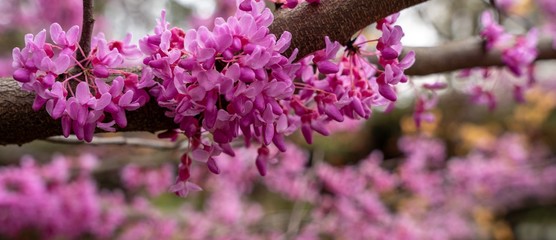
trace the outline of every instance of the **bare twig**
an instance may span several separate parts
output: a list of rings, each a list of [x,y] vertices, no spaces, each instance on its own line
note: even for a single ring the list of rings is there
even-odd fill
[[[93,14],[94,14],[94,7],[93,0],[83,0],[83,18],[81,36],[79,44],[83,52],[77,50],[77,60],[80,61],[86,58],[87,55],[90,51],[91,39],[93,34],[94,22],[95,22]]]
[[[453,71],[463,69],[478,67],[504,66],[502,59],[502,51],[496,50],[485,52],[483,42],[479,37],[456,42],[452,42],[444,45],[431,47],[404,47],[404,54],[410,51],[415,51],[416,55],[416,60],[413,66],[405,72],[409,75],[425,75]],[[539,41],[537,48],[539,53],[536,60],[556,59],[556,51],[552,46],[552,39],[543,39]]]
[[[186,143],[183,141],[171,142],[162,140],[158,140],[141,138],[131,138],[118,136],[116,137],[95,137],[92,142],[88,143],[90,145],[121,145],[130,146],[151,148],[163,150],[173,150],[182,148]],[[85,144],[85,142],[78,140],[75,136],[71,136],[67,138],[60,136],[56,136],[47,138],[46,141],[55,143],[74,144]]]
[[[301,224],[306,213],[307,213],[306,208],[303,207],[307,204],[306,203],[299,200],[296,200],[290,214],[290,218],[288,222],[287,230],[286,234],[289,236],[294,236],[298,235],[298,233],[301,227]]]
[[[308,212],[307,205],[306,203],[300,200],[296,200],[292,209],[288,223],[286,235],[289,237],[288,239],[292,238],[297,235],[302,226],[302,222]],[[312,165],[308,168],[304,174],[308,179],[314,180],[318,183],[316,169],[318,165],[324,162],[324,152],[320,149],[316,148],[313,152],[312,159]]]

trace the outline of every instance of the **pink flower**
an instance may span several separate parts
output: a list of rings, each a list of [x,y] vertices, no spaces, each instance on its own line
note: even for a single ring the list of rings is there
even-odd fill
[[[523,73],[523,69],[526,68],[532,64],[536,58],[538,54],[537,50],[538,34],[539,34],[537,29],[531,29],[526,36],[521,36],[517,38],[514,46],[510,48],[504,50],[502,55],[502,59],[512,73],[517,76],[521,76]]]
[[[435,107],[438,101],[437,97],[438,96],[434,95],[431,97],[429,97],[422,95],[418,97],[417,97],[414,109],[413,117],[415,124],[418,128],[420,128],[423,121],[428,122],[432,122],[435,120],[435,116],[430,112],[429,111]]]
[[[504,31],[503,27],[495,22],[491,12],[485,10],[481,16],[481,21],[483,28],[480,34],[485,39],[486,43],[486,49],[488,50],[492,49],[496,45],[502,44],[509,40],[509,35]]]
[[[404,35],[403,31],[400,26],[389,27],[385,24],[382,28],[383,36],[378,40],[377,49],[381,53],[381,58],[388,60],[392,60],[397,58],[401,52],[402,47],[400,40]]]
[[[63,28],[57,23],[55,23],[51,25],[50,30],[50,35],[53,42],[58,45],[64,48],[66,48],[75,49],[77,45],[79,40],[80,30],[78,26],[74,26],[69,29],[67,33],[61,29]]]
[[[106,130],[114,130],[111,126],[115,123],[124,128],[127,124],[124,112],[134,110],[145,104],[149,98],[148,94],[139,87],[139,82],[136,75],[121,70],[111,71],[111,69],[121,67],[126,59],[137,56],[138,50],[135,46],[129,44],[130,35],[122,42],[114,42],[109,46],[102,33],[92,40],[92,49],[90,53],[85,53],[87,64],[76,64],[75,59],[79,30],[77,26],[72,27],[67,32],[63,31],[59,24],[55,23],[50,26],[50,34],[53,44],[46,43],[46,30],[41,31],[35,36],[28,34],[25,38],[25,45],[24,49],[14,48],[13,53],[14,79],[22,83],[22,89],[36,93],[33,109],[38,112],[44,105],[51,118],[61,119],[64,137],[74,132],[78,139],[91,141],[96,127],[100,127]],[[115,73],[125,75],[125,83],[121,76],[115,78],[111,87],[100,78],[106,78]],[[105,118],[105,111],[111,114],[114,120],[110,123],[102,123]],[[81,68],[82,72],[76,74],[68,70],[73,67]],[[69,82],[77,81],[76,89],[67,90],[73,85]],[[88,63],[92,64],[92,69],[83,69]]]
[[[191,182],[187,181],[177,181],[174,185],[170,186],[169,191],[170,191],[176,194],[177,196],[182,197],[187,197],[189,193],[195,192],[202,191],[202,188],[195,184]]]
[[[381,30],[383,29],[383,25],[390,26],[394,24],[397,20],[400,14],[401,13],[395,13],[385,18],[379,20],[377,23],[376,29]]]

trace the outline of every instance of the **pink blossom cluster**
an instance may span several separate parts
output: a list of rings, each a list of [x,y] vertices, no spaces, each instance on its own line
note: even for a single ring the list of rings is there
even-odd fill
[[[197,168],[191,172],[191,178],[211,190],[202,196],[202,205],[187,200],[171,209],[181,214],[165,215],[144,198],[129,194],[131,200],[127,202],[119,192],[100,191],[95,185],[91,176],[95,160],[90,156],[84,156],[76,160],[64,157],[57,157],[47,165],[39,166],[28,159],[23,161],[20,167],[6,167],[0,170],[0,208],[5,215],[0,221],[0,236],[16,238],[33,230],[43,238],[77,239],[87,236],[97,239],[140,239],[146,236],[158,239],[173,239],[178,236],[194,239],[228,239],[232,236],[242,239],[320,239],[324,237],[335,239],[462,239],[489,238],[491,233],[483,231],[473,214],[476,209],[485,209],[495,214],[507,212],[533,202],[540,204],[556,200],[556,192],[547,190],[556,184],[556,166],[547,160],[546,152],[539,146],[527,143],[521,135],[506,134],[491,142],[474,148],[466,156],[446,157],[444,142],[437,139],[421,136],[406,136],[399,140],[399,147],[404,153],[404,157],[394,160],[385,160],[377,150],[354,165],[340,167],[309,159],[309,154],[289,143],[287,154],[279,154],[278,148],[270,147],[269,174],[264,178],[257,177],[254,163],[259,147],[237,148],[235,156],[221,155],[214,158],[222,168],[219,176],[211,175]],[[261,194],[270,194],[271,201],[261,205]],[[396,166],[386,170],[383,165]],[[261,183],[269,192],[261,190]],[[143,174],[149,170],[142,168]]]
[[[57,4],[53,4],[48,0],[25,1],[13,0],[0,1],[0,10],[3,14],[0,23],[0,34],[5,34],[9,35],[18,34],[22,34],[28,32],[35,32],[43,28],[48,26],[53,22],[57,22],[63,27],[69,27],[81,23],[82,19],[82,2],[71,0],[60,0]],[[13,71],[11,66],[12,60],[9,52],[0,51],[0,77],[7,77],[12,75]],[[99,16],[97,19],[97,30],[102,19],[103,18]],[[4,40],[10,39],[10,37],[6,37]]]
[[[66,0],[61,0],[55,4],[48,0],[23,1],[15,0],[6,0],[1,2],[0,3],[0,12],[4,13],[3,21],[0,21],[0,31],[7,30],[18,30],[14,27],[22,28],[34,31],[46,27],[53,22],[58,22],[63,27],[68,27],[82,23],[82,1]]]
[[[420,88],[415,90],[415,98],[413,114],[413,118],[416,128],[419,130],[424,122],[431,123],[435,121],[436,119],[435,115],[432,111],[436,108],[439,100],[439,91],[447,88],[447,84],[441,81],[435,81],[437,82],[426,83],[422,84]]]
[[[140,85],[151,87],[150,93],[156,98],[160,105],[169,109],[167,115],[180,125],[180,130],[191,140],[191,149],[180,165],[180,171],[188,171],[190,159],[207,163],[210,170],[217,173],[219,169],[212,158],[223,152],[234,155],[230,142],[238,137],[240,130],[247,144],[254,138],[262,143],[260,158],[264,158],[264,146],[274,143],[284,150],[283,135],[293,132],[295,119],[288,115],[280,101],[290,98],[294,90],[291,76],[296,69],[296,65],[291,63],[295,56],[289,59],[280,54],[289,47],[291,35],[286,31],[279,40],[269,32],[268,27],[272,21],[272,13],[261,3],[252,2],[252,10],[248,12],[238,11],[236,15],[225,20],[221,18],[216,19],[214,28],[211,32],[205,27],[190,30],[186,32],[178,28],[169,29],[164,12],[154,35],[141,39],[140,44],[141,49],[148,57],[142,62],[147,66],[144,70]],[[206,130],[214,137],[210,141],[204,136]],[[178,177],[178,184],[188,179]],[[154,77],[158,78],[162,82],[155,82]]]
[[[504,28],[495,21],[492,15],[489,11],[485,11],[482,15],[481,20],[483,27],[481,31],[481,35],[485,40],[487,50],[497,47],[503,49],[502,60],[514,75],[519,76],[523,76],[523,69],[529,69],[538,54],[536,49],[536,45],[538,41],[538,30],[534,28],[530,29],[528,33],[524,36],[517,36],[512,45],[512,36],[508,33],[505,32]]]
[[[0,238],[19,239],[27,238],[40,239],[141,239],[145,237],[157,239],[170,239],[177,234],[176,220],[165,217],[144,199],[135,196],[130,202],[125,200],[123,194],[118,191],[106,191],[98,188],[92,175],[98,160],[93,155],[83,155],[77,158],[55,156],[48,164],[42,165],[37,164],[31,157],[23,157],[20,166],[6,166],[0,169],[0,211],[3,215],[0,219]]]
[[[0,208],[3,216],[0,220],[0,235],[12,238],[21,237],[30,230],[36,231],[42,238],[47,239],[63,238],[72,239],[88,234],[102,238],[111,236],[118,225],[122,223],[125,213],[115,205],[122,198],[117,194],[101,194],[97,191],[95,183],[90,178],[90,169],[78,166],[86,164],[96,159],[89,155],[85,155],[73,161],[63,156],[54,157],[49,164],[42,166],[37,165],[31,157],[22,158],[21,166],[17,167],[13,166],[3,167],[0,171]],[[78,169],[78,175],[74,177],[70,170]]]
[[[170,164],[165,164],[161,166],[156,168],[152,167],[141,167],[135,164],[128,164],[122,169],[121,174],[121,179],[124,186],[129,190],[134,191],[145,190],[148,195],[155,197],[167,192],[167,189],[172,183],[174,175],[173,172],[174,170]]]
[[[325,237],[336,239],[463,239],[488,238],[488,233],[480,231],[481,227],[472,214],[478,208],[487,209],[495,213],[501,213],[518,208],[533,201],[554,201],[556,193],[545,190],[556,183],[556,178],[553,174],[556,169],[552,164],[542,168],[537,168],[546,158],[536,146],[528,146],[519,135],[507,134],[490,144],[478,147],[465,156],[447,158],[444,144],[441,140],[420,136],[408,136],[401,139],[398,144],[406,157],[397,160],[396,169],[386,169],[382,167],[384,161],[381,153],[375,151],[356,165],[339,167],[320,162],[309,164],[308,156],[295,146],[288,145],[288,156],[278,155],[269,162],[269,173],[262,181],[267,189],[298,205],[310,206],[311,211],[290,212],[289,208],[284,214],[288,231],[263,224],[272,221],[280,221],[272,218],[278,214],[264,214],[259,203],[245,196],[255,190],[256,176],[253,172],[253,157],[257,155],[257,148],[240,148],[236,157],[223,155],[215,158],[224,165],[233,164],[235,169],[224,167],[219,177],[212,177],[196,171],[193,178],[207,181],[203,185],[210,189],[204,207],[200,209],[184,208],[187,216],[195,216],[187,224],[194,239],[221,239],[230,234],[245,239],[280,239],[287,236],[297,239],[318,239]],[[302,220],[298,226],[292,228],[292,219],[301,212]],[[277,149],[270,149],[272,153],[277,153]],[[404,196],[399,199],[393,196]]]
[[[125,208],[127,214],[125,217],[123,224],[120,225],[117,232],[114,232],[110,239],[128,240],[145,239],[176,239],[184,236],[185,232],[179,229],[178,219],[173,218],[163,213],[160,209],[155,206],[147,199],[140,196],[134,196],[130,202],[123,202],[122,204]]]
[[[365,239],[382,239],[390,237],[396,239],[463,239],[476,238],[480,236],[479,226],[472,219],[473,208],[484,208],[501,213],[528,204],[532,201],[549,201],[555,199],[556,195],[553,191],[546,191],[546,187],[553,185],[556,179],[551,175],[556,168],[553,164],[541,169],[536,167],[546,159],[535,146],[527,146],[518,135],[504,135],[490,145],[475,149],[466,156],[446,159],[444,147],[441,141],[424,137],[414,137],[406,136],[399,141],[399,145],[406,156],[394,172],[386,172],[379,166],[380,156],[375,153],[358,165],[341,170],[327,167],[318,171],[326,189],[331,195],[323,195],[322,203],[314,213],[322,230],[336,238]],[[408,199],[400,202],[395,213],[388,209],[389,204],[383,197],[393,193],[398,194],[409,194]],[[523,191],[515,189],[528,189]]]
[[[39,110],[44,106],[53,119],[61,119],[64,137],[74,132],[78,139],[91,141],[96,128],[114,132],[116,125],[122,129],[127,125],[126,112],[135,110],[142,106],[153,96],[159,105],[167,109],[166,115],[179,125],[179,130],[169,130],[159,136],[175,139],[182,132],[189,140],[189,148],[181,159],[176,184],[170,189],[183,197],[191,191],[197,191],[201,188],[189,181],[192,161],[205,163],[211,172],[218,174],[220,169],[214,157],[224,153],[234,157],[231,141],[242,137],[246,145],[256,142],[259,146],[255,163],[260,174],[267,175],[266,166],[271,157],[270,145],[274,145],[282,152],[286,151],[285,137],[300,128],[308,144],[312,142],[312,131],[328,136],[327,122],[343,122],[346,117],[352,119],[370,118],[372,106],[393,103],[397,98],[392,86],[408,81],[403,71],[411,66],[414,60],[413,51],[398,61],[402,48],[400,40],[403,35],[401,27],[393,25],[398,15],[391,16],[379,22],[383,35],[377,40],[367,40],[361,37],[349,43],[338,61],[341,45],[325,37],[326,48],[316,52],[295,63],[297,49],[288,58],[282,54],[290,47],[291,33],[285,32],[278,38],[268,29],[274,17],[262,1],[242,1],[236,14],[227,19],[217,18],[212,31],[204,26],[186,31],[176,27],[171,28],[163,13],[153,35],[148,35],[139,41],[140,51],[145,55],[141,77],[134,73],[119,68],[127,65],[125,61],[142,55],[136,47],[130,43],[130,35],[123,41],[107,42],[101,33],[93,39],[91,52],[85,54],[77,43],[80,28],[74,26],[66,32],[57,24],[51,25],[50,34],[53,43],[47,43],[45,29],[35,36],[27,34],[25,48],[13,50],[14,79],[21,83],[23,89],[37,94],[32,108]],[[369,53],[363,50],[364,45],[377,41],[376,52]],[[377,55],[382,71],[365,57]],[[75,59],[78,52],[86,57],[82,60]]]
[[[253,227],[257,226],[264,217],[264,211],[260,204],[249,199],[249,194],[254,191],[254,184],[258,178],[255,168],[254,160],[257,155],[257,148],[252,147],[248,149],[244,148],[236,148],[236,156],[222,155],[215,157],[222,169],[218,176],[210,175],[198,168],[192,169],[192,179],[197,182],[202,182],[207,191],[207,197],[203,202],[203,207],[199,208],[195,208],[189,204],[183,204],[181,215],[185,217],[185,223],[183,227],[187,232],[190,239],[227,239],[231,237],[239,239],[263,239],[268,238],[268,232],[263,232],[253,231]]]
[[[296,79],[300,79],[301,83],[296,83],[301,90],[299,94],[294,96],[290,103],[296,115],[301,116],[301,131],[307,142],[312,143],[312,130],[324,135],[328,135],[329,131],[325,126],[329,121],[343,122],[346,117],[352,119],[370,118],[372,111],[370,107],[394,103],[397,99],[393,86],[399,83],[407,82],[407,77],[402,72],[414,63],[414,53],[410,51],[401,61],[397,60],[401,53],[402,47],[399,39],[404,35],[400,26],[392,26],[398,15],[393,15],[379,22],[383,31],[382,37],[376,40],[368,40],[361,36],[354,40],[350,41],[338,62],[335,61],[340,49],[340,44],[325,37],[326,48],[304,58],[300,61],[301,67],[296,74]],[[369,62],[367,56],[377,55],[380,64],[385,70],[379,70],[377,66]],[[368,52],[364,47],[369,43],[377,40],[376,52]]]
[[[97,127],[107,131],[115,131],[114,124],[122,128],[127,126],[125,112],[137,109],[145,104],[149,99],[149,94],[138,86],[139,79],[137,74],[117,69],[124,66],[126,59],[136,58],[141,55],[136,46],[130,44],[131,34],[123,41],[115,41],[107,42],[102,33],[92,39],[92,51],[85,54],[78,44],[80,31],[78,26],[74,26],[65,33],[59,24],[55,23],[50,26],[50,36],[52,43],[46,42],[46,29],[34,36],[28,33],[25,37],[25,45],[24,49],[14,48],[13,55],[14,79],[19,82],[23,90],[35,93],[36,95],[33,105],[35,112],[44,107],[53,119],[61,119],[63,132],[66,137],[73,132],[80,140],[91,141],[94,132]],[[86,55],[85,59],[78,61],[75,56],[79,52]],[[110,83],[106,83],[112,76],[116,76]]]
[[[260,143],[255,163],[260,174],[267,175],[266,166],[271,154],[268,146],[273,144],[282,152],[286,150],[284,137],[300,128],[307,142],[312,143],[312,131],[325,135],[330,134],[325,125],[330,121],[343,122],[345,116],[352,119],[369,118],[371,114],[371,105],[396,101],[391,86],[408,80],[402,72],[414,62],[414,54],[410,53],[402,61],[398,60],[402,48],[400,42],[403,32],[399,26],[392,26],[398,15],[390,17],[382,23],[383,37],[378,39],[377,52],[381,66],[385,68],[378,78],[374,77],[377,68],[359,53],[354,46],[349,46],[339,64],[335,62],[341,45],[326,38],[326,48],[306,57],[298,63],[293,63],[297,50],[289,58],[281,54],[289,47],[291,36],[287,31],[278,39],[267,29],[274,19],[269,9],[264,7],[263,2],[244,1],[235,15],[227,19],[217,18],[213,30],[203,27],[186,31],[168,24],[163,13],[154,34],[141,39],[139,45],[146,57],[143,61],[145,67],[138,87],[151,87],[150,92],[161,106],[168,109],[167,116],[172,117],[180,127],[179,131],[170,130],[160,136],[174,138],[181,132],[190,140],[190,149],[181,157],[176,184],[170,189],[182,197],[193,191],[197,191],[201,188],[188,180],[191,176],[190,169],[193,161],[205,163],[210,171],[216,174],[221,172],[215,157],[223,153],[234,156],[230,143],[241,136],[247,146],[253,141]],[[356,43],[358,48],[371,41]],[[297,88],[300,94],[294,94]]]
[[[513,35],[505,31],[504,27],[496,22],[493,15],[490,11],[484,11],[481,18],[482,29],[480,33],[484,40],[485,48],[486,51],[502,51],[502,60],[512,77],[503,71],[494,71],[493,69],[483,68],[476,71],[469,69],[462,72],[461,76],[466,77],[471,77],[473,72],[477,72],[485,80],[493,79],[497,82],[502,82],[499,86],[510,86],[515,100],[519,102],[524,102],[524,92],[531,87],[535,83],[534,68],[534,62],[538,54],[537,46],[539,35],[539,31],[535,28],[530,29],[525,35]],[[497,105],[497,100],[492,87],[485,81],[473,84],[467,91],[470,93],[472,102],[485,105],[491,110],[495,109]]]
[[[438,96],[434,90],[431,90],[431,95],[423,94],[416,96],[414,107],[413,116],[414,121],[417,128],[420,128],[423,122],[433,122],[435,119],[435,115],[430,111],[437,106],[438,100]]]
[[[401,53],[402,47],[400,40],[404,35],[402,28],[399,25],[391,26],[397,19],[400,13],[397,13],[379,22],[377,25],[382,32],[382,36],[378,41],[377,48],[379,55],[379,63],[385,70],[378,76],[376,81],[379,87],[379,91],[382,96],[391,101],[396,101],[397,98],[392,86],[401,83],[407,82],[407,77],[403,74],[404,70],[412,66],[415,60],[415,53],[411,50],[400,62],[398,59]]]

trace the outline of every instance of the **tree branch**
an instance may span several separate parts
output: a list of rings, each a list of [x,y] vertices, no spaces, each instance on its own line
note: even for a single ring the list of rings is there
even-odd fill
[[[151,148],[161,150],[174,150],[187,147],[187,145],[182,141],[172,142],[164,140],[149,139],[118,136],[113,137],[95,137],[92,142],[86,144],[98,146],[107,145],[117,145],[139,147]],[[80,140],[73,136],[66,138],[62,136],[53,136],[55,137],[50,137],[45,140],[46,141],[54,143],[71,144],[83,144],[84,142]]]
[[[94,9],[93,0],[83,0],[83,20],[82,24],[81,35],[79,44],[83,52],[79,51],[77,53],[77,60],[80,61],[86,58],[88,53],[90,52],[91,40],[93,34],[94,22],[95,22],[94,17]]]
[[[34,99],[34,95],[21,90],[18,84],[15,80],[8,78],[0,78],[0,145],[13,144],[23,144],[38,139],[44,139],[51,136],[62,135],[61,121],[52,119],[44,109],[37,112],[33,111],[32,106]],[[165,109],[159,107],[155,101],[151,101],[146,105],[138,110],[127,113],[128,125],[123,131],[146,131],[153,132],[177,127],[170,118],[164,116]]]
[[[504,66],[502,59],[502,53],[499,49],[488,52],[484,50],[482,39],[474,38],[461,41],[449,43],[445,45],[432,47],[404,47],[404,55],[410,51],[415,51],[416,55],[416,60],[413,66],[404,72],[409,75],[425,75],[452,71],[476,67],[500,66]],[[542,39],[538,44],[537,49],[539,54],[536,60],[556,59],[556,51],[552,46],[552,39]]]
[[[278,35],[285,31],[289,31],[292,35],[292,44],[286,55],[292,52],[294,48],[299,48],[298,59],[311,53],[317,50],[325,48],[324,36],[328,36],[333,40],[337,41],[345,45],[356,32],[370,24],[399,11],[426,1],[426,0],[326,0],[317,5],[307,4],[303,4],[292,10],[281,9],[275,13],[275,19],[273,23],[270,27],[271,32]]]
[[[281,10],[276,15],[274,23],[270,27],[272,32],[279,35],[284,31],[290,31],[293,36],[292,44],[289,51],[295,48],[300,49],[299,58],[325,47],[324,36],[328,35],[334,40],[344,43],[358,30],[382,18],[406,8],[420,3],[427,0],[327,0],[318,5],[303,4],[292,10]],[[8,78],[0,79],[0,145],[13,144],[23,144],[37,139],[41,139],[62,134],[60,121],[51,119],[44,109],[37,112],[32,111],[32,105],[34,98],[32,94],[22,91],[15,80]],[[177,127],[171,118],[167,118],[164,114],[165,110],[157,106],[156,102],[152,101],[145,106],[135,111],[127,112],[128,125],[123,131],[146,131],[153,132]],[[92,5],[92,0],[84,0],[84,6],[91,6],[86,8],[89,12],[84,12],[84,21],[91,21],[84,25],[83,33],[92,30],[92,18],[86,17],[88,13],[92,16]],[[90,44],[79,43],[83,46],[90,46]],[[80,40],[84,41],[91,38],[85,37]],[[85,29],[85,26],[90,26],[90,29]]]

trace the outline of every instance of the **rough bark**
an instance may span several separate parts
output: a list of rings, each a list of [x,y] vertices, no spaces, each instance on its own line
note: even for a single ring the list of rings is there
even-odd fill
[[[270,27],[272,33],[279,34],[285,31],[289,31],[292,35],[292,46],[289,51],[290,53],[295,47],[299,49],[298,57],[302,57],[325,47],[324,36],[328,36],[333,40],[337,41],[343,44],[347,43],[351,36],[361,29],[370,24],[401,10],[426,1],[426,0],[324,0],[318,5],[313,5],[307,4],[300,6],[294,10],[281,10],[276,13],[276,19]]]
[[[0,144],[23,144],[38,139],[43,139],[52,136],[61,135],[62,131],[60,121],[52,119],[44,109],[36,112],[32,108],[32,104],[34,99],[34,95],[24,91],[20,90],[18,84],[15,80],[7,78],[0,78]],[[152,101],[138,111],[127,112],[128,126],[124,129],[120,129],[126,131],[147,131],[152,132],[177,127],[170,118],[164,116],[164,109],[159,107],[156,102]]]
[[[358,30],[384,17],[408,7],[418,4],[427,0],[325,0],[319,5],[311,5],[305,4],[293,10],[281,10],[277,14],[274,22],[271,26],[271,31],[278,35],[285,31],[290,31],[294,37],[290,49],[298,48],[300,52],[299,56],[304,56],[314,51],[324,48],[324,36],[328,35],[334,40],[344,43]],[[31,141],[61,134],[60,122],[49,117],[44,109],[35,113],[32,109],[33,95],[20,90],[18,85],[13,79],[5,78],[0,80],[0,145],[13,144],[23,144]],[[164,117],[164,110],[152,102],[145,107],[127,114],[129,125],[121,131],[148,131],[153,132],[176,127],[171,118]]]
[[[82,60],[87,56],[83,56],[90,52],[90,48],[94,25],[95,22],[94,17],[94,0],[83,0],[83,18],[81,31],[81,35],[79,44],[84,53],[78,50],[77,57],[78,62]]]

